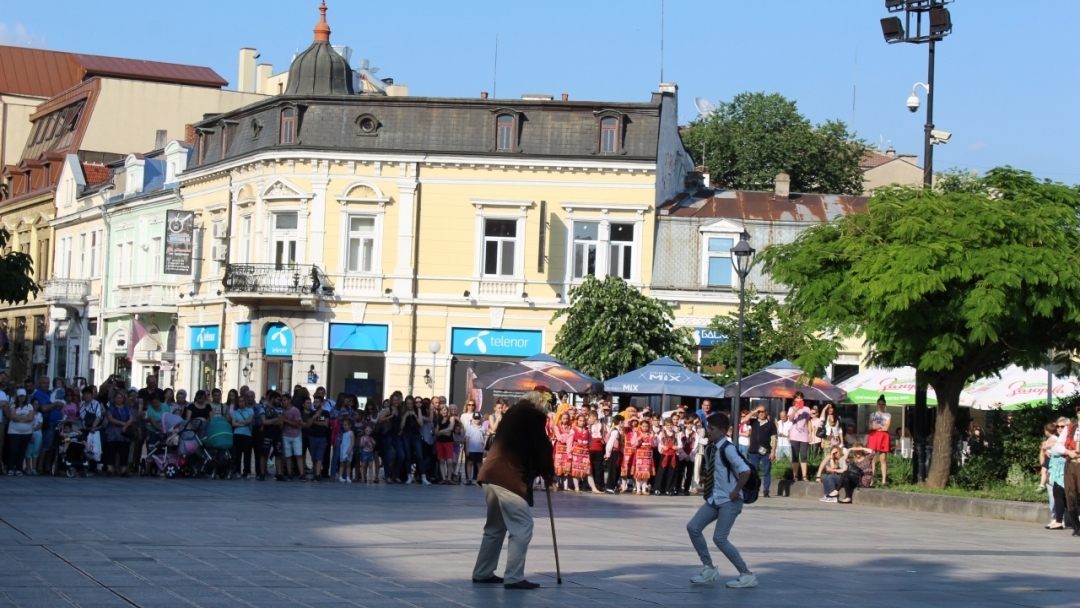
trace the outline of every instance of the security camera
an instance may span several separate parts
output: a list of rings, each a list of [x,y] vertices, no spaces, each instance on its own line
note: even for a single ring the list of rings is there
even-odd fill
[[[920,105],[920,101],[917,95],[913,94],[908,98],[906,105],[910,112],[915,113],[919,109]]]
[[[950,132],[939,130],[931,130],[931,144],[947,144],[953,134]]]

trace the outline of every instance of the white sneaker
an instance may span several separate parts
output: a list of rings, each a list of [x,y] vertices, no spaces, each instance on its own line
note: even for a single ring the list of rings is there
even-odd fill
[[[411,476],[409,476],[406,481],[406,485],[409,485],[413,483],[413,480]]]
[[[715,566],[706,566],[699,575],[691,578],[691,582],[695,584],[702,584],[712,582],[719,578],[719,572]]]
[[[345,483],[352,483],[352,479],[351,478],[347,478],[343,481],[345,481]]]
[[[756,577],[753,573],[748,572],[746,573],[742,573],[739,578],[726,583],[727,588],[750,588],[758,586],[758,581]]]
[[[346,483],[346,482],[345,478],[339,476],[338,481],[340,483]]]
[[[432,485],[425,476],[422,476],[422,484],[426,486],[428,486]]]

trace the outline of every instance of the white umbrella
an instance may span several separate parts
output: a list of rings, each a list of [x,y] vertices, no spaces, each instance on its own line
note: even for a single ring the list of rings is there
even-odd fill
[[[1029,404],[1046,402],[1048,393],[1048,375],[1046,370],[1042,368],[1026,370],[1016,366],[1010,366],[1000,372],[1000,376],[983,379],[974,383],[965,390],[969,399],[964,405],[970,404],[974,409],[986,410],[1003,409],[1014,409]],[[1057,398],[1064,398],[1075,394],[1080,384],[1075,376],[1063,378],[1054,377],[1052,384],[1052,397]]]
[[[847,401],[859,404],[875,404],[879,396],[884,395],[889,405],[911,405],[915,403],[915,369],[910,367],[900,367],[898,368],[870,368],[836,385],[848,392]],[[927,387],[927,405],[937,405],[936,394],[932,387]]]

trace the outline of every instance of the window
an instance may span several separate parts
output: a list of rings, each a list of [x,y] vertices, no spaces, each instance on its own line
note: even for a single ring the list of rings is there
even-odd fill
[[[483,274],[489,276],[513,276],[515,272],[515,249],[517,234],[517,221],[505,219],[485,219],[484,224],[484,257]]]
[[[91,232],[91,240],[90,263],[89,276],[95,278],[99,276],[99,270],[100,246],[102,238],[102,232],[100,230]]]
[[[86,233],[80,233],[78,242],[79,246],[79,253],[77,271],[80,277],[86,277],[90,275],[86,266],[87,262],[87,237]]]
[[[298,226],[298,213],[293,212],[275,214],[275,230],[295,230]]]
[[[354,216],[349,218],[349,232],[347,270],[353,272],[372,272],[375,240],[375,217]]]
[[[295,126],[296,110],[293,108],[287,108],[281,111],[281,121],[280,144],[292,144],[295,140]]]
[[[601,152],[615,152],[618,148],[618,119],[611,117],[606,117],[601,120]]]
[[[294,211],[274,214],[274,229],[273,240],[275,265],[278,270],[297,263],[298,225],[298,214]]]
[[[734,244],[734,238],[724,238],[708,237],[707,242],[707,285],[711,287],[730,287],[732,283],[732,274],[733,270],[730,250]]]
[[[251,262],[249,258],[250,254],[252,230],[252,215],[245,215],[240,218],[240,236],[238,262],[243,263]]]
[[[223,124],[221,128],[221,153],[220,157],[223,161],[226,158],[229,139],[229,129],[227,124]]]
[[[573,222],[573,278],[580,279],[596,273],[596,267],[597,249],[599,237],[599,222]]]
[[[610,228],[609,274],[620,277],[626,280],[630,280],[632,275],[633,261],[634,224],[620,223],[611,223]]]
[[[56,267],[55,266],[56,273],[59,278],[71,278],[72,274],[72,237],[65,237],[60,239],[58,245]]]
[[[132,258],[133,252],[133,242],[129,241],[116,245],[116,251],[118,263],[118,278],[121,285],[132,284],[133,262]]]
[[[514,130],[515,118],[509,114],[498,115],[497,122],[497,136],[496,149],[500,151],[509,151],[513,149],[514,145]]]
[[[162,256],[162,237],[155,237],[151,239],[151,267],[148,278],[151,280],[156,280],[163,271]]]
[[[50,239],[38,239],[38,256],[36,268],[36,281],[40,283],[44,281],[48,276],[48,266],[50,247]]]

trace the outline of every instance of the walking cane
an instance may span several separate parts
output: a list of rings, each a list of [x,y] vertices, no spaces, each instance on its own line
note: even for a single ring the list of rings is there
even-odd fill
[[[545,489],[547,497],[547,501],[551,526],[557,576],[557,582],[560,586],[562,584],[558,553],[555,530],[554,520],[551,500],[551,496],[549,484],[545,483]]]

